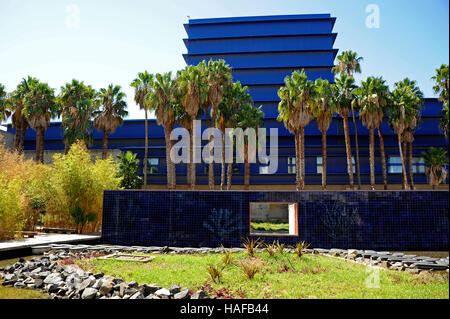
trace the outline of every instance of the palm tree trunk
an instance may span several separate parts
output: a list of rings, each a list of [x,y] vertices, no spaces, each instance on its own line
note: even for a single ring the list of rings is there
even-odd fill
[[[405,165],[405,174],[408,174],[408,170],[407,159],[408,155],[407,154],[407,142],[404,136],[403,137],[403,150]],[[410,189],[410,187],[407,182],[407,186],[408,185],[407,189]],[[407,175],[407,179],[408,181],[408,177]]]
[[[408,182],[407,181],[406,168],[406,164],[404,159],[404,155],[402,149],[402,138],[400,133],[397,133],[399,151],[402,163],[402,174],[403,180],[402,185],[402,189],[405,190],[407,189]]]
[[[374,149],[374,128],[370,128],[369,130],[370,134],[370,144],[369,148],[370,156],[370,177],[371,189],[374,190],[375,190],[375,168]]]
[[[189,162],[190,168],[190,172],[191,174],[190,179],[191,189],[193,190],[195,189],[196,179],[196,172],[194,158],[194,152],[195,142],[194,144],[195,135],[194,122],[192,121],[191,137],[190,138],[191,142],[190,143],[190,164]]]
[[[231,189],[231,185],[232,169],[232,163],[230,163],[232,162],[228,163],[227,172],[227,190],[230,190]]]
[[[413,154],[412,150],[413,150],[412,146],[412,142],[409,142],[408,145],[408,149],[409,149],[408,153],[409,166],[410,184],[410,188],[413,190],[415,190],[414,177],[413,156]]]
[[[14,149],[17,151],[19,151],[19,147],[20,141],[21,131],[23,131],[16,126],[15,136],[14,141]]]
[[[102,155],[102,159],[106,159],[107,155],[108,143],[108,133],[105,129],[103,132],[103,140]],[[146,174],[146,169],[144,172],[144,177]]]
[[[144,108],[145,114],[145,140],[144,159],[144,174],[143,172],[144,178],[143,183],[145,188],[147,184],[147,174],[148,156],[148,117],[147,110],[148,109]]]
[[[245,190],[249,190],[250,172],[250,166],[248,156],[248,137],[244,137],[247,139],[244,142],[244,161],[245,165],[244,180],[244,188]]]
[[[384,190],[386,190],[388,189],[387,182],[387,169],[385,153],[384,141],[381,130],[381,125],[377,126],[378,132],[380,146],[380,149],[382,165],[383,176]]]
[[[25,122],[22,127],[21,131],[21,135],[19,145],[19,153],[22,153],[23,151],[24,144],[27,128],[28,130],[28,123]]]
[[[187,171],[186,180],[187,185],[190,185],[191,183],[191,175],[192,177],[190,161],[189,160],[187,164],[186,162]],[[192,145],[191,137],[192,135],[192,129],[189,129],[187,130],[189,135],[188,143],[187,147],[188,147],[189,156],[191,159],[191,152],[190,152]]]
[[[300,169],[299,171],[300,147],[300,137],[299,132],[297,129],[295,132],[295,157],[296,181],[296,190],[299,191],[301,186],[300,179],[301,181]]]
[[[343,116],[343,121],[345,140],[346,147],[347,163],[349,178],[349,182],[351,189],[354,189],[353,168],[351,152],[350,141],[349,131],[348,122],[348,118],[347,116]]]
[[[305,147],[304,142],[305,144],[304,133],[304,127],[301,127],[300,130],[300,138],[301,142],[300,144],[301,148],[300,153],[301,168],[300,166],[301,174],[301,189],[304,190],[305,184]]]
[[[209,141],[210,149],[210,153],[209,151],[211,162],[209,163],[208,176],[208,182],[209,188],[210,190],[214,190],[215,185],[214,170],[214,157],[213,159],[214,151],[214,135],[211,135]],[[215,121],[216,120],[212,117],[211,116],[210,127],[211,128],[213,128]]]
[[[173,184],[173,164],[170,157],[171,140],[170,139],[170,131],[168,127],[164,127],[165,138],[166,148],[166,168],[167,182],[167,186],[169,190],[173,189],[174,185]]]
[[[360,191],[361,187],[360,168],[359,150],[358,135],[356,120],[355,116],[355,112],[352,106],[352,116],[355,134],[355,138],[356,158],[356,168],[357,174],[358,188]]]
[[[44,162],[41,159],[42,150],[41,152],[42,145],[43,135],[43,130],[42,128],[38,128],[37,130],[36,143],[36,162]]]
[[[223,189],[225,182],[225,132],[222,132],[222,157],[221,174],[221,179],[220,190],[224,190]]]
[[[327,144],[326,131],[323,131],[322,134],[322,190],[326,190],[327,185],[326,184],[326,176],[327,158],[327,148],[326,150]]]

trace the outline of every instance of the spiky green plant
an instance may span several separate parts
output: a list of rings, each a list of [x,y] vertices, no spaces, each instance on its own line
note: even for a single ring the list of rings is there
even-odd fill
[[[304,254],[304,250],[308,248],[310,245],[310,243],[307,243],[303,241],[296,243],[295,248],[295,253],[300,259]]]
[[[251,238],[253,239],[245,238],[247,239],[244,239],[243,247],[246,249],[249,256],[253,257],[255,253],[257,248],[261,245],[261,242],[259,238],[255,240],[255,239]]]

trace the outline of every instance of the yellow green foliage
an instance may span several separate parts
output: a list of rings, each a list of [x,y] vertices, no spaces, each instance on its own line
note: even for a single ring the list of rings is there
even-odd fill
[[[67,155],[55,154],[53,160],[54,167],[50,177],[49,189],[52,195],[48,203],[47,210],[51,214],[46,214],[43,223],[60,227],[75,227],[76,225],[70,213],[76,207],[80,207],[86,214],[90,213],[94,213],[97,217],[96,221],[87,226],[89,231],[98,231],[100,227],[100,223],[102,215],[103,193],[105,189],[118,189],[122,178],[116,177],[117,167],[111,156],[104,160],[97,158],[93,164],[84,142],[78,142],[72,145]]]
[[[72,145],[67,155],[55,154],[53,166],[38,164],[31,159],[26,160],[23,155],[7,150],[0,139],[0,240],[12,239],[20,230],[33,230],[40,218],[45,226],[74,228],[76,225],[70,213],[76,205],[85,212],[97,215],[96,220],[85,227],[83,231],[99,231],[102,216],[103,190],[119,188],[121,178],[116,177],[117,167],[111,156],[104,160],[97,158],[93,163],[85,145],[81,142]]]

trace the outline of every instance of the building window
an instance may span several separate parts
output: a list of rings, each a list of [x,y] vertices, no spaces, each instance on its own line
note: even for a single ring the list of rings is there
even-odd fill
[[[424,161],[425,160],[421,157],[414,157],[412,158],[413,164],[413,173],[424,174],[425,172],[426,167]]]
[[[402,173],[402,164],[401,157],[397,156],[389,156],[388,159],[388,173],[396,174],[398,173]]]
[[[147,173],[150,174],[158,174],[159,170],[159,158],[148,158],[147,169]]]
[[[296,158],[294,157],[288,157],[288,164],[287,162],[288,168],[288,174],[296,174]]]
[[[323,159],[320,155],[320,157],[316,157],[316,166],[317,174],[322,174],[323,170]]]
[[[298,207],[297,203],[280,203],[274,202],[270,203],[260,202],[250,203],[250,234],[271,236],[276,235],[289,235],[298,236]]]
[[[269,172],[269,158],[267,157],[260,157],[259,160],[260,164],[264,165],[266,166],[259,166],[259,174],[268,174]]]

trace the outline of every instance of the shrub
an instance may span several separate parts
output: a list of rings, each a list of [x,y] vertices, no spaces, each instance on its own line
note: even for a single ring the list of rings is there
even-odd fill
[[[295,252],[298,257],[301,258],[304,253],[304,250],[308,248],[310,245],[309,243],[305,243],[303,240],[302,242],[298,242],[295,247]]]
[[[97,158],[93,164],[84,142],[77,142],[71,146],[67,155],[57,154],[54,155],[54,167],[52,170],[50,178],[50,190],[52,195],[49,200],[47,212],[44,219],[46,225],[62,227],[76,227],[80,233],[84,231],[84,225],[90,223],[90,231],[98,231],[100,224],[97,222],[102,218],[103,191],[106,189],[118,189],[122,178],[116,176],[116,165],[111,156],[104,160]]]
[[[264,245],[266,248],[266,250],[269,255],[269,256],[273,257],[275,255],[276,247],[277,249],[276,245],[275,241],[271,244],[264,243]]]
[[[258,239],[256,239],[256,240],[247,238],[244,240],[243,247],[246,248],[248,255],[253,257],[257,249],[261,243],[262,242]]]
[[[213,265],[208,265],[206,268],[208,273],[213,281],[214,282],[220,282],[220,278],[222,277],[223,271],[217,267]]]
[[[244,273],[248,279],[252,279],[259,271],[260,270],[258,265],[256,263],[252,262],[241,262],[241,268],[243,269]]]
[[[283,254],[285,250],[285,244],[280,244],[278,240],[276,243],[276,248],[279,254]]]
[[[134,154],[128,150],[125,155],[119,155],[119,162],[118,175],[123,178],[121,182],[121,187],[128,189],[135,189],[140,188],[140,185],[142,178],[139,174],[138,170],[139,168],[139,160],[135,158],[137,154]]]
[[[230,248],[229,250],[225,250],[223,255],[222,260],[224,267],[225,267],[231,264],[232,262],[232,251]]]

